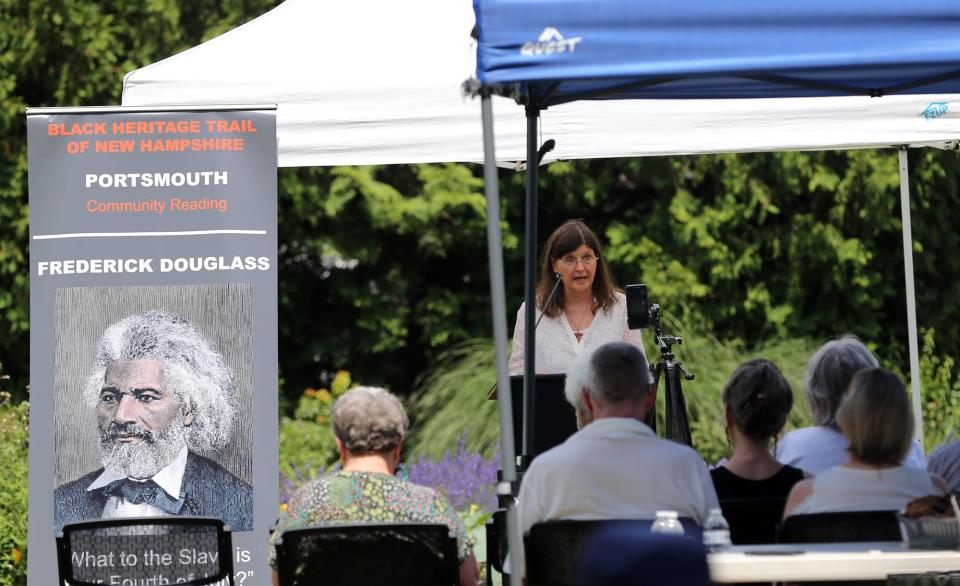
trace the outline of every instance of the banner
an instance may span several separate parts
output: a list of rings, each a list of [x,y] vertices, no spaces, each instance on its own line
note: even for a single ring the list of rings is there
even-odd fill
[[[269,584],[266,536],[278,513],[277,418],[276,125],[274,108],[177,109],[159,112],[132,108],[28,109],[31,298],[30,403],[29,585],[57,584],[55,537],[64,524],[100,518],[167,515],[208,516],[222,519],[234,531],[232,559],[237,584]],[[187,545],[172,551],[74,552],[72,563],[102,583],[124,585],[173,584],[185,576],[202,574],[217,554]]]

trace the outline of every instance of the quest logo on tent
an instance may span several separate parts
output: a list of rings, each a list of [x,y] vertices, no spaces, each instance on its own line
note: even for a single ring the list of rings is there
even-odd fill
[[[949,105],[948,102],[930,102],[921,114],[922,114],[925,119],[930,120],[946,115],[949,109]]]
[[[574,52],[577,44],[582,41],[582,37],[564,38],[562,34],[554,27],[546,27],[541,34],[537,42],[527,42],[521,47],[520,52],[522,56],[531,56],[548,55],[567,52]]]

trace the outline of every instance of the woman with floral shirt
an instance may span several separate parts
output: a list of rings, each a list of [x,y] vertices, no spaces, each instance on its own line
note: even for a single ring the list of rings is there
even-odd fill
[[[408,426],[408,419],[399,400],[384,389],[369,387],[358,387],[348,391],[334,403],[331,419],[342,462],[342,469],[335,474],[309,482],[291,498],[277,523],[277,529],[270,537],[270,564],[276,569],[274,544],[285,530],[329,524],[384,523],[427,523],[446,524],[457,539],[461,586],[475,586],[478,575],[478,567],[466,529],[445,497],[433,489],[401,480],[394,475],[400,460],[402,442]],[[278,576],[274,570],[274,584]]]

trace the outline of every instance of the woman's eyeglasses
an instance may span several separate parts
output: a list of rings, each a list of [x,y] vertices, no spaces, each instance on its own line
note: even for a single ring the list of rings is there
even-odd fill
[[[561,263],[568,267],[575,267],[579,261],[581,263],[586,267],[594,265],[599,260],[598,257],[590,255],[585,255],[581,257],[576,257],[571,255],[567,255],[559,259]]]

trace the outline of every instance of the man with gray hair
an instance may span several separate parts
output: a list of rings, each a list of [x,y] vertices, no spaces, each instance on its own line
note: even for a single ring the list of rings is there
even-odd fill
[[[837,424],[836,415],[840,405],[855,374],[861,370],[879,367],[879,362],[871,350],[854,335],[847,335],[827,341],[809,359],[804,381],[805,396],[815,425],[789,432],[775,444],[775,456],[778,461],[816,475],[847,460],[847,440]],[[903,464],[907,466],[922,468],[926,467],[924,456],[919,442],[913,441]]]
[[[235,409],[234,373],[200,333],[183,317],[164,311],[150,311],[125,318],[107,329],[99,341],[93,367],[83,391],[84,401],[96,411],[102,467],[56,489],[54,522],[57,531],[66,523],[97,518],[166,515],[217,516],[237,531],[253,530],[252,487],[198,452],[219,452],[231,439]]]
[[[579,355],[566,375],[564,389],[566,401],[574,407],[578,429],[581,429],[591,421],[591,416],[583,400],[583,389],[586,384],[590,369],[590,362],[595,348],[587,348]]]
[[[518,499],[521,529],[525,532],[537,522],[561,519],[581,520],[598,519],[654,519],[657,510],[671,510],[702,524],[718,502],[707,467],[697,453],[689,447],[661,439],[642,421],[657,397],[646,359],[636,346],[621,341],[599,346],[585,361],[585,375],[574,406],[585,411],[582,428],[564,443],[538,456],[524,475]],[[575,366],[573,385],[584,372]]]

